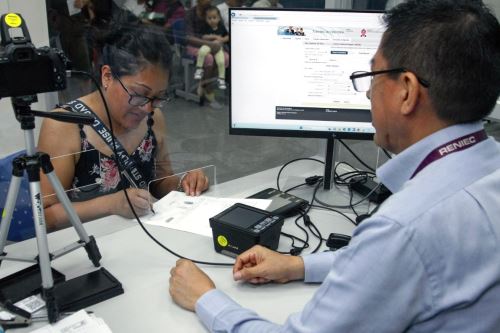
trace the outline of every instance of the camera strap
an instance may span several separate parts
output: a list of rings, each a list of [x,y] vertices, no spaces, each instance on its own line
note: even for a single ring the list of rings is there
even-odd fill
[[[60,107],[68,111],[77,112],[93,116],[94,120],[92,126],[95,131],[102,139],[106,143],[110,149],[118,155],[119,163],[123,166],[123,170],[125,177],[132,187],[147,189],[147,180],[143,175],[135,162],[123,147],[117,138],[114,139],[116,151],[113,147],[113,138],[108,128],[103,122],[86,104],[79,100],[73,100]]]

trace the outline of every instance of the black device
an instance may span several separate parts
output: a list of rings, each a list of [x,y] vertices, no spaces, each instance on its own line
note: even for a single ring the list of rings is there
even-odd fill
[[[353,178],[350,185],[352,190],[357,192],[364,197],[367,196],[369,200],[375,203],[379,204],[389,197],[392,193],[389,189],[382,184],[377,182],[372,179],[368,177],[364,177],[360,180],[356,180]]]
[[[0,97],[22,96],[54,91],[62,90],[66,88],[66,68],[68,61],[63,52],[58,49],[46,47],[36,48],[31,42],[30,36],[26,25],[21,15],[16,13],[9,13],[1,16],[0,29],[1,42],[0,49]]]
[[[55,295],[59,303],[60,311],[76,311],[124,293],[121,283],[108,271],[103,266],[102,268],[89,273],[61,283],[55,286]]]
[[[328,238],[326,245],[333,251],[337,250],[343,247],[348,245],[351,239],[351,237],[347,235],[334,233],[331,233]]]
[[[40,270],[39,265],[32,265],[15,273],[0,279],[0,304],[9,301],[14,303],[35,294],[40,293],[42,289],[41,286],[42,280],[40,274]],[[58,284],[66,280],[64,274],[61,273],[53,268],[51,268],[52,276],[55,284]]]
[[[278,215],[274,215],[270,212],[239,203],[237,203],[222,212],[209,219],[212,230],[215,251],[230,256],[234,257],[255,245],[259,244],[274,250],[276,250],[278,246],[281,228],[283,224],[283,217]]]
[[[267,188],[248,197],[248,198],[265,199],[272,199],[271,203],[266,210],[275,215],[280,215],[284,217],[289,217],[297,214],[301,210],[306,208],[309,202],[301,198],[278,190],[273,188]]]

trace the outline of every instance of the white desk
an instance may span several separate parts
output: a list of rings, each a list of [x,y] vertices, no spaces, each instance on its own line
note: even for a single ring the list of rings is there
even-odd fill
[[[84,224],[88,233],[95,236],[102,256],[101,265],[109,271],[122,283],[125,293],[88,308],[104,319],[113,332],[122,333],[135,332],[206,332],[205,328],[198,320],[195,314],[184,310],[174,304],[168,293],[168,284],[169,272],[177,259],[150,240],[135,222],[113,216]],[[244,306],[255,309],[261,316],[282,324],[290,313],[300,311],[307,300],[311,298],[318,286],[295,282],[284,285],[272,284],[260,286],[233,282],[231,267],[202,266],[203,270],[213,279],[217,287],[224,291]],[[184,256],[205,261],[232,262],[231,258],[215,253],[211,238],[160,227],[146,226],[161,242]],[[245,197],[268,187],[275,187],[278,169],[276,168],[212,187],[208,194],[216,196],[237,197]],[[52,261],[52,266],[70,278],[74,277],[94,269],[83,248]],[[322,210],[313,210],[310,215],[325,237],[331,232],[351,234],[354,226],[338,215]],[[49,247],[53,250],[57,249],[68,242],[76,240],[76,232],[71,228],[49,234]],[[315,168],[322,170],[312,162],[302,162],[284,171],[283,175],[311,175]],[[36,246],[34,239],[7,246],[6,251],[18,254],[35,252]],[[8,275],[26,266],[18,262],[4,261],[0,268],[0,277]],[[293,223],[293,219],[288,219],[282,229],[302,237],[302,231],[298,230]],[[279,249],[285,251],[290,250],[290,239],[281,236]],[[16,332],[28,332],[47,323],[43,322],[34,324],[28,328],[12,330]],[[313,190],[310,188],[301,192],[308,193],[305,199],[310,199]],[[304,179],[289,176],[288,181],[293,183]],[[317,240],[313,239],[307,253],[316,246]],[[332,193],[319,193],[327,199]]]

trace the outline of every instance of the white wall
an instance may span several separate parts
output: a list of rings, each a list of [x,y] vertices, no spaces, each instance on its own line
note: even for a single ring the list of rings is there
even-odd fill
[[[484,0],[484,3],[488,5],[495,13],[497,18],[500,20],[500,1],[498,0]],[[500,121],[500,95],[495,108],[493,112],[490,116],[489,119]]]
[[[497,18],[500,18],[500,1],[498,0],[484,0],[484,3],[488,5],[495,13]]]
[[[32,42],[37,47],[45,46],[49,45],[48,31],[45,0],[0,0],[0,15],[12,12],[20,13],[28,27]],[[11,103],[10,98],[4,98],[0,100],[0,112],[1,116],[0,127],[0,157],[12,152],[24,148],[24,137],[19,123],[15,118]],[[47,110],[52,109],[57,102],[57,93],[50,93],[48,94],[39,94],[38,97],[39,102],[32,105],[32,109],[37,110]],[[36,119],[35,142],[38,135],[41,119]],[[21,79],[29,80],[29,76]]]

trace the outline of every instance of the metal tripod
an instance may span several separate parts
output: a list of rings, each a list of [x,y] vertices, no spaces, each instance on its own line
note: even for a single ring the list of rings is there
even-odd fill
[[[3,260],[9,260],[39,263],[42,283],[42,295],[46,303],[49,322],[56,322],[60,315],[54,290],[54,282],[51,269],[50,261],[79,248],[84,247],[94,266],[98,267],[101,255],[93,236],[88,236],[82,224],[53,169],[50,158],[47,154],[36,151],[33,132],[35,125],[34,116],[48,117],[63,121],[77,123],[92,123],[93,118],[88,116],[83,117],[78,114],[59,112],[44,112],[31,110],[30,105],[33,100],[31,96],[13,98],[12,102],[17,119],[21,124],[24,135],[26,150],[26,154],[17,158],[13,162],[12,176],[5,205],[0,231],[0,265]],[[12,256],[4,252],[8,233],[23,175],[26,170],[28,176],[30,193],[38,251],[38,255],[34,258],[24,258]],[[48,178],[73,227],[75,228],[80,240],[52,253],[49,253],[40,182],[40,168]]]

